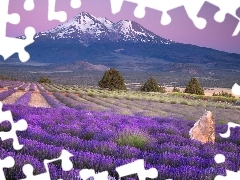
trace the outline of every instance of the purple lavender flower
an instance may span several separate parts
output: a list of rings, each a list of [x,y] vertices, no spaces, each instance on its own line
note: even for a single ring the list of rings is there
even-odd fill
[[[55,108],[38,108],[14,105],[4,105],[3,110],[10,110],[14,115],[15,119],[25,118],[28,123],[28,130],[18,133],[20,142],[24,144],[24,148],[17,152],[13,149],[11,140],[3,141],[0,144],[0,158],[4,158],[10,155],[16,160],[16,165],[12,168],[4,170],[7,179],[20,179],[24,178],[21,169],[24,163],[28,163],[32,164],[38,173],[44,172],[43,160],[55,158],[59,157],[61,150],[66,149],[75,156],[71,159],[74,165],[74,169],[68,172],[62,172],[59,164],[53,164],[50,166],[52,179],[56,179],[60,178],[75,179],[80,169],[87,168],[95,169],[97,172],[108,171],[113,178],[117,176],[115,168],[121,165],[127,164],[138,159],[145,159],[145,168],[148,169],[153,167],[157,169],[159,175],[158,179],[191,179],[196,180],[201,179],[205,180],[214,178],[218,174],[225,175],[225,170],[238,171],[240,165],[239,128],[234,129],[234,133],[228,140],[222,139],[213,144],[209,143],[203,144],[191,140],[184,135],[194,123],[190,121],[171,118],[156,118],[137,116],[118,115],[110,112],[103,112],[79,110],[69,108],[65,109]],[[144,148],[138,147],[132,147],[127,144],[119,144],[113,140],[120,135],[124,135],[128,129],[130,134],[133,132],[146,137],[148,147]],[[215,163],[214,156],[219,153],[224,154],[227,162],[220,164]],[[226,125],[217,125],[216,131],[221,132],[226,131]],[[147,141],[153,139],[155,141]]]
[[[65,96],[65,95],[62,94],[58,92],[54,92],[53,95],[61,102],[69,107],[73,108],[74,107],[79,105],[80,103],[77,101]]]
[[[67,107],[63,105],[52,97],[45,92],[41,92],[41,94],[45,99],[51,107],[56,108],[67,108]]]
[[[18,99],[15,103],[17,105],[21,105],[28,106],[28,104],[30,100],[32,92],[30,91],[27,92]]]
[[[30,91],[35,91],[35,88],[34,83],[31,83],[29,90]]]
[[[18,88],[18,90],[25,90],[28,85],[28,83],[24,83],[23,85]]]
[[[10,96],[17,91],[15,89],[11,89],[0,93],[0,101],[1,101],[8,97],[9,96]]]

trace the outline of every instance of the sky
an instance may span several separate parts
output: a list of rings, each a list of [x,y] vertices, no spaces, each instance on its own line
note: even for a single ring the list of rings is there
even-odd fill
[[[180,43],[197,45],[203,47],[207,47],[227,52],[240,54],[240,32],[237,37],[232,35],[238,23],[238,20],[229,14],[227,14],[224,22],[219,23],[214,20],[214,15],[220,8],[206,2],[197,16],[207,19],[207,25],[203,30],[199,30],[188,17],[184,7],[179,7],[168,12],[172,19],[171,24],[164,26],[160,24],[161,12],[152,9],[146,8],[146,16],[141,19],[135,17],[133,13],[136,6],[136,4],[124,2],[121,11],[116,14],[112,14],[110,0],[82,0],[82,4],[80,8],[76,9],[71,8],[70,4],[70,0],[56,0],[56,11],[66,11],[68,15],[67,20],[69,20],[81,12],[88,12],[92,15],[98,17],[105,17],[113,22],[117,22],[120,20],[130,20],[135,21],[154,33],[164,38],[171,39]],[[27,26],[31,26],[35,28],[37,32],[46,31],[62,23],[56,20],[48,21],[47,15],[48,7],[48,0],[35,0],[35,9],[32,11],[24,11],[23,5],[25,0],[10,0],[9,9],[9,14],[13,13],[17,13],[21,16],[21,20],[18,25],[8,24],[7,27],[7,36],[12,37],[19,36],[24,34],[24,30]],[[240,16],[240,7],[237,12],[237,15]]]

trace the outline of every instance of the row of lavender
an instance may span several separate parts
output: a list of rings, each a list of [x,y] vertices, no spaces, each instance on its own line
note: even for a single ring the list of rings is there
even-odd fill
[[[22,118],[26,119],[29,125],[27,131],[17,133],[20,137],[20,143],[25,145],[23,149],[19,151],[14,151],[11,139],[0,143],[1,158],[11,155],[15,157],[16,165],[14,168],[4,170],[6,175],[10,179],[19,179],[24,177],[21,170],[23,164],[28,163],[33,165],[36,173],[44,173],[43,159],[49,159],[56,158],[60,155],[62,148],[70,151],[74,156],[72,160],[74,164],[74,170],[69,172],[63,172],[57,163],[51,166],[51,170],[52,178],[75,179],[80,169],[87,168],[92,168],[99,172],[107,170],[111,176],[116,176],[115,167],[132,162],[138,159],[144,159],[146,163],[146,168],[156,167],[159,173],[158,179],[178,179],[185,180],[190,179],[195,180],[209,180],[220,174],[224,175],[226,169],[234,171],[238,171],[240,166],[240,153],[239,138],[240,128],[236,128],[229,139],[223,139],[218,135],[215,144],[202,144],[198,142],[189,140],[188,132],[195,122],[183,120],[167,118],[159,118],[141,117],[118,115],[107,112],[95,112],[71,109],[34,108],[12,105],[4,106],[4,110],[10,109],[14,116],[14,121]],[[216,164],[214,160],[214,156],[219,153],[226,155],[226,162],[221,164]],[[218,133],[224,133],[228,128],[224,125],[217,125],[216,129]],[[5,130],[9,129],[8,124],[2,124],[0,129]],[[137,143],[126,142],[129,138]],[[139,139],[135,141],[133,137]]]
[[[34,83],[31,83],[28,91],[18,99],[16,100],[15,104],[18,105],[24,105],[28,106],[28,104],[30,100],[32,92],[38,89],[43,97],[44,97],[50,106],[54,108],[67,108],[66,106],[48,94],[45,90],[40,84],[36,84],[36,89]],[[10,85],[6,91],[0,92],[0,101],[2,101],[16,92],[18,91],[16,90],[26,90],[26,89],[29,85],[29,83],[26,83],[20,84],[20,82],[16,82],[12,84],[9,82],[10,83],[6,83],[5,86]],[[18,86],[21,85],[20,87]],[[5,80],[4,82],[6,82]]]
[[[35,91],[35,83],[26,83],[18,81],[14,81],[0,80],[0,88],[5,88],[12,89],[17,88],[19,90],[26,90],[26,89],[29,85],[29,91]]]

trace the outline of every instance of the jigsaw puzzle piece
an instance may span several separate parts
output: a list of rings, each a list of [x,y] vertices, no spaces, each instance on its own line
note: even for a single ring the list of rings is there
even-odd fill
[[[21,39],[6,37],[0,37],[0,54],[3,56],[4,60],[5,60],[15,53],[16,51],[19,55],[19,59],[23,62],[24,62],[28,61],[30,57],[29,53],[25,51],[25,47],[34,42],[34,39],[33,39],[36,32],[34,28],[30,27],[28,27],[25,29],[25,33],[26,39]]]
[[[239,180],[240,178],[240,171],[236,172],[231,171],[227,170],[226,171],[226,176],[217,175],[214,180]]]
[[[224,21],[225,19],[226,14],[230,14],[236,18],[238,18],[239,20],[239,18],[236,13],[238,9],[240,6],[240,0],[230,0],[226,1],[226,0],[225,1],[213,0],[206,0],[210,3],[220,8],[220,10],[215,14],[214,18],[217,22],[221,22],[220,23]]]
[[[51,180],[50,177],[50,175],[48,171],[44,173],[37,175],[33,175],[33,170],[34,172],[33,166],[30,164],[25,164],[22,169],[24,174],[26,175],[26,178],[24,179],[20,179],[23,180]]]
[[[20,16],[17,14],[10,14],[9,16],[8,12],[9,0],[1,0],[0,3],[0,49],[0,53],[3,57],[4,59],[5,60],[15,53],[17,52],[19,55],[19,57],[22,62],[26,62],[30,57],[28,53],[26,52],[24,48],[28,45],[34,42],[33,38],[35,33],[35,29],[30,27],[26,28],[25,31],[26,39],[21,39],[6,37],[6,27],[8,22],[12,24],[18,24],[20,21]]]
[[[24,5],[24,9],[27,11],[32,11],[34,8],[35,7],[34,0],[25,0]]]
[[[225,162],[225,156],[221,154],[216,154],[218,155],[215,155],[214,159],[216,163],[220,164],[221,163]]]
[[[114,14],[119,13],[121,9],[124,2],[125,1],[137,4],[137,6],[134,12],[135,17],[139,18],[143,18],[144,17],[146,12],[145,9],[146,7],[149,8],[162,12],[161,24],[163,25],[167,25],[171,22],[171,18],[168,13],[168,11],[172,10],[178,7],[184,6],[185,9],[189,17],[197,28],[202,29],[206,27],[207,21],[203,18],[198,17],[198,14],[203,6],[205,2],[209,1],[208,2],[219,7],[220,8],[219,12],[216,13],[214,19],[218,22],[223,22],[227,13],[231,14],[233,16],[239,20],[239,22],[233,34],[233,36],[235,36],[239,33],[240,29],[240,18],[236,13],[237,10],[240,6],[240,0],[221,1],[219,0],[199,0],[195,1],[187,0],[168,0],[166,4],[166,0],[157,0],[159,1],[153,0],[111,0],[111,6],[113,15]]]
[[[203,18],[198,17],[198,14],[200,11],[205,2],[205,0],[192,1],[186,0],[181,1],[183,2],[184,6],[189,18],[190,18],[195,26],[199,29],[204,29],[206,27],[207,21]]]
[[[9,156],[7,157],[6,158],[2,160],[0,158],[0,179],[2,180],[6,180],[4,173],[3,168],[10,168],[14,166],[15,162],[13,157]]]
[[[8,14],[8,12],[9,0],[1,0],[0,3],[0,18],[1,16],[0,21],[0,37],[5,37],[6,35],[6,29],[7,23],[16,24],[18,24],[20,22],[20,18],[19,14],[15,13],[12,14]]]
[[[182,6],[182,2],[181,1],[169,0],[167,4],[164,0],[154,1],[156,0],[148,0],[150,1],[141,0],[139,3],[138,0],[135,0],[136,3],[138,3],[138,5],[135,10],[134,13],[135,16],[139,18],[140,18],[144,17],[146,12],[145,9],[147,7],[152,9],[157,10],[162,12],[162,16],[160,22],[162,25],[166,25],[170,24],[171,20],[171,18],[169,14],[168,15],[168,11],[176,8]]]
[[[110,0],[112,13],[115,14],[119,13],[122,7],[124,0]]]
[[[62,150],[60,157],[55,159],[49,160],[44,160],[44,164],[47,169],[48,169],[48,168],[47,164],[60,160],[62,161],[62,168],[64,171],[68,171],[72,169],[73,167],[73,163],[71,162],[70,157],[73,157],[73,155],[67,151],[66,150]]]
[[[135,174],[137,174],[139,180],[145,180],[147,178],[152,178],[150,179],[157,178],[158,176],[158,171],[154,168],[153,168],[146,170],[144,167],[144,160],[142,159],[138,159],[140,160],[136,160],[136,161],[126,165],[121,166],[116,168],[117,173],[118,171],[119,177],[119,178],[130,175]]]
[[[236,28],[235,29],[235,30],[232,35],[233,36],[237,36],[239,34],[240,30],[240,20]]]
[[[231,171],[227,170],[226,171],[226,176],[217,175],[214,180],[236,180],[240,179],[240,171],[236,172]],[[215,162],[219,164],[220,163],[224,163],[225,161],[225,156],[221,154],[217,154],[214,158]]]
[[[220,132],[220,136],[224,138],[228,138],[230,135],[230,128],[240,127],[240,125],[232,122],[228,122],[227,126],[228,124],[228,127],[227,132],[222,134]]]
[[[240,5],[240,0],[230,0],[226,1],[212,0],[206,0],[210,3],[220,8],[220,10],[215,14],[214,18],[216,21],[220,23],[224,21],[227,13],[231,15],[237,19],[239,20],[239,22],[235,30],[232,35],[235,36],[237,36],[240,30],[240,18],[237,14],[237,10],[239,9]]]
[[[65,22],[67,19],[67,13],[65,11],[61,11],[57,12],[55,10],[56,0],[48,0],[48,20],[50,21],[55,20],[59,20],[61,22]]]
[[[240,87],[236,82],[232,87],[232,91],[231,89],[232,93],[233,94],[239,96],[240,96]]]
[[[123,2],[126,1],[138,4],[134,12],[134,15],[138,18],[142,18],[144,17],[146,12],[145,9],[146,7],[149,8],[160,11],[162,12],[161,23],[163,25],[167,25],[171,22],[171,18],[168,13],[168,11],[174,9],[178,7],[184,6],[190,18],[198,28],[204,28],[206,25],[206,20],[202,18],[197,17],[197,15],[204,3],[204,0],[193,1],[185,0],[177,0],[179,1],[173,0],[169,0],[167,4],[166,1],[162,0],[157,0],[159,1],[153,0],[147,0],[149,1],[143,0],[111,0],[112,13],[115,14],[119,12],[121,10]]]
[[[13,139],[13,148],[16,150],[20,150],[23,146],[24,145],[20,145],[19,142],[16,132],[17,131],[25,131],[27,128],[27,122],[23,119],[19,120],[18,122],[14,122],[13,119],[12,115],[10,111],[4,111],[6,112],[0,111],[0,123],[6,121],[7,119],[11,125],[11,130],[7,132],[0,132],[0,137],[2,140],[3,141],[9,139]],[[0,101],[0,109],[2,109],[2,104]]]
[[[123,2],[125,1],[137,4],[137,6],[134,12],[134,15],[138,18],[142,18],[144,17],[146,12],[145,9],[146,7],[149,8],[160,11],[162,11],[162,15],[161,22],[162,25],[166,25],[170,23],[171,22],[171,18],[168,14],[167,11],[174,9],[183,5],[182,1],[170,0],[169,0],[167,4],[164,0],[157,0],[159,1],[153,0],[147,0],[149,1],[143,0],[111,0],[112,13],[115,14],[119,12],[121,10]]]
[[[96,174],[95,171],[96,170],[90,169],[82,169],[79,174],[81,179],[86,180],[90,178],[91,177],[95,178],[93,179],[96,180],[108,180],[108,172],[106,171]]]
[[[226,171],[226,176],[217,175],[214,180],[226,180],[230,179],[232,180],[236,180],[240,179],[240,171],[236,172],[231,171],[227,170]],[[226,133],[222,134],[220,132],[220,136],[224,138],[228,138],[229,137],[231,132],[230,129],[231,128],[240,127],[240,124],[237,124],[232,122],[228,122],[228,128]],[[214,158],[215,162],[219,164],[220,163],[221,163],[225,162],[225,156],[221,154],[217,154]],[[232,93],[236,95],[238,95],[240,92],[240,86],[236,83],[235,83],[232,88]]]
[[[48,164],[49,164],[53,162],[61,160],[62,169],[65,171],[69,171],[73,168],[73,164],[70,159],[73,155],[67,151],[66,150],[62,150],[61,155],[60,154],[59,158],[48,160],[44,160],[44,163],[43,161],[46,171],[47,172],[37,175],[33,175],[33,170],[34,172],[33,166],[30,164],[25,164],[22,169],[23,169],[23,173],[25,174],[26,178],[21,180],[51,180],[50,175]]]
[[[76,9],[81,7],[81,0],[71,0],[71,4],[70,2],[71,7]]]

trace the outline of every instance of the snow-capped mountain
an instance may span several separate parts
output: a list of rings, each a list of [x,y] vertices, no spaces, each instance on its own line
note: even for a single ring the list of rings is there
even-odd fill
[[[173,41],[162,38],[156,35],[143,27],[139,24],[133,21],[126,20],[122,20],[116,23],[112,22],[106,18],[97,18],[85,12],[82,12],[67,22],[60,25],[50,30],[43,32],[38,33],[35,35],[35,39],[44,38],[50,38],[55,40],[58,39],[63,39],[76,41],[76,40],[83,44],[90,44],[97,41],[100,42],[113,41],[138,42],[161,43],[168,44],[173,43]]]

